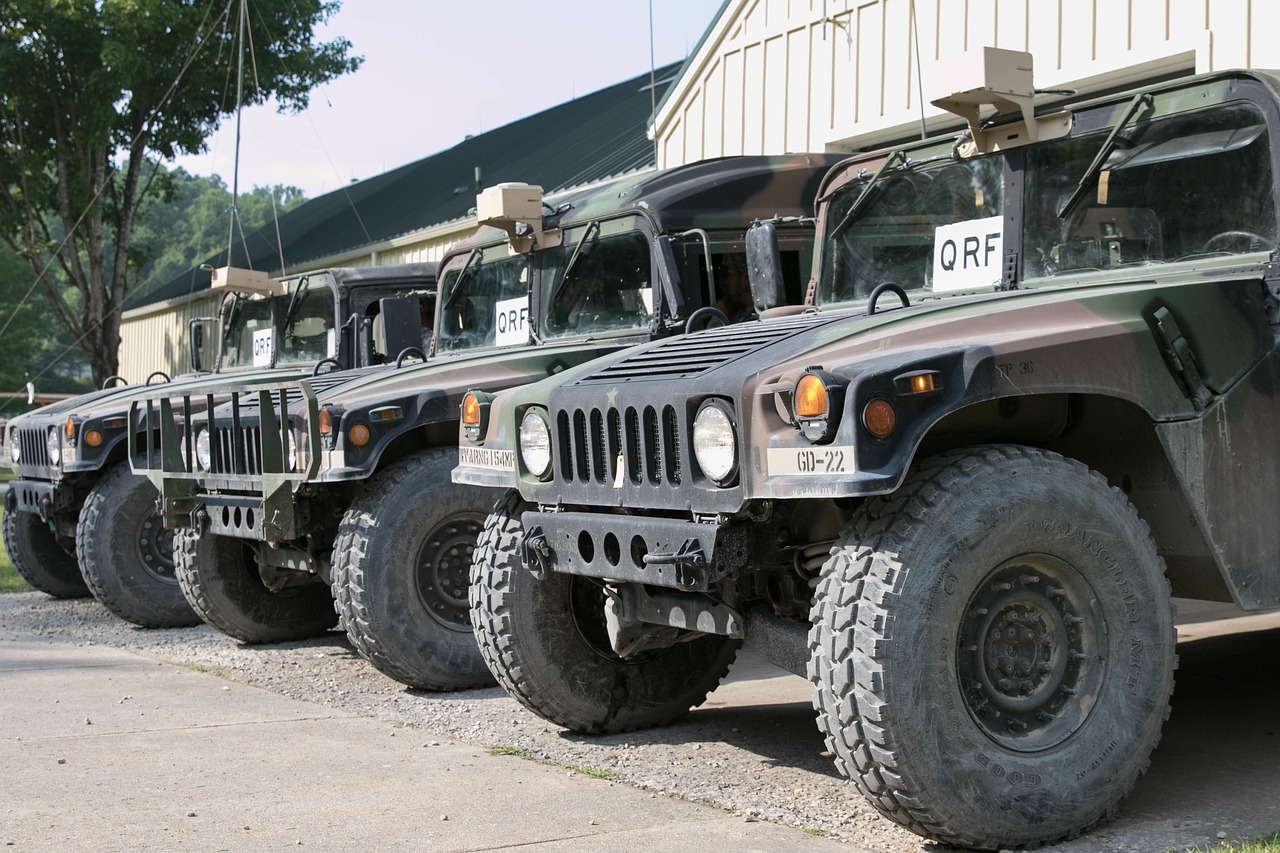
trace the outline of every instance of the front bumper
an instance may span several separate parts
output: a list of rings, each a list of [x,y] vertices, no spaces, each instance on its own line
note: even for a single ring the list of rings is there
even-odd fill
[[[707,591],[720,580],[744,566],[750,554],[751,526],[744,523],[710,523],[660,517],[598,512],[555,512],[527,511],[521,516],[525,532],[520,551],[527,567],[536,573],[551,571],[626,582],[633,582],[687,591]]]

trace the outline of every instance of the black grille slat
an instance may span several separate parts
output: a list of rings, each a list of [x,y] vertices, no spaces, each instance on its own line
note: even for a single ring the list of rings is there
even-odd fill
[[[681,481],[680,446],[680,427],[674,407],[666,406],[663,411],[662,426],[662,438],[664,451],[663,458],[664,464],[663,473],[667,481],[674,485],[679,485]]]

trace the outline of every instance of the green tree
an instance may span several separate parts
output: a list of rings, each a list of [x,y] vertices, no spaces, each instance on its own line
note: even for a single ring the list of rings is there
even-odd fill
[[[130,287],[135,294],[142,294],[164,285],[185,274],[194,274],[197,265],[226,251],[232,194],[221,177],[194,176],[179,168],[159,175],[168,185],[167,202],[151,204],[135,221],[133,247],[139,262]],[[247,193],[242,192],[237,201],[237,218],[244,232],[249,233],[271,223],[276,215],[281,215],[305,201],[302,190],[296,187],[279,185],[272,187],[256,187]]]
[[[173,186],[154,172],[155,162],[204,149],[204,141],[235,108],[238,71],[249,44],[254,52],[245,63],[243,105],[262,103],[273,97],[284,111],[304,109],[313,87],[359,67],[345,38],[317,44],[312,31],[339,7],[337,0],[253,0],[252,13],[246,0],[0,0],[0,236],[33,269],[59,327],[82,344],[97,384],[116,371],[121,306],[144,259],[132,247],[134,220],[147,202],[168,198]]]
[[[39,392],[75,392],[89,390],[89,374],[85,358],[60,329],[41,299],[22,301],[33,280],[30,268],[20,257],[6,247],[0,247],[0,326],[12,315],[12,320],[0,336],[0,391],[7,395],[0,398],[0,417],[8,417],[26,410],[25,383],[30,380]]]

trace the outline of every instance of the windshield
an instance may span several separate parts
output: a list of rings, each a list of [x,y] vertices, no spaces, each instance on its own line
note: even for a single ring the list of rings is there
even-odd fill
[[[526,255],[511,256],[505,243],[476,250],[467,257],[466,263],[445,273],[440,285],[441,315],[435,332],[437,352],[454,352],[496,346],[526,344],[529,337],[528,313],[529,261]]]
[[[643,233],[632,231],[601,237],[597,228],[587,227],[578,243],[541,252],[543,320],[541,327],[544,340],[648,328],[653,312],[654,301],[649,243]]]
[[[336,354],[333,293],[328,286],[310,288],[295,299],[292,294],[263,299],[237,299],[230,308],[223,336],[221,367],[227,369],[313,363]]]
[[[949,293],[991,288],[1000,283],[1003,266],[1003,159],[991,156],[958,162],[947,157],[903,169],[891,164],[869,190],[867,180],[852,182],[835,191],[826,215],[830,235],[824,242],[818,301],[825,304],[866,299],[877,285],[888,282],[903,288],[913,301]]]
[[[333,295],[327,286],[311,288],[292,303],[285,297],[277,297],[277,314],[279,350],[276,354],[275,365],[284,365],[312,363],[336,355],[336,342]]]
[[[1275,249],[1277,239],[1269,145],[1264,117],[1253,105],[1231,104],[1154,120],[1136,121],[1122,128],[1088,192],[1074,206],[1065,205],[1103,144],[1106,132],[1035,147],[1028,150],[1024,278],[1033,278]]]

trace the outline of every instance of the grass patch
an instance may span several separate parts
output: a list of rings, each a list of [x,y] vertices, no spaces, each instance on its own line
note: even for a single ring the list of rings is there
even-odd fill
[[[1236,841],[1224,840],[1215,845],[1203,848],[1199,847],[1188,849],[1187,853],[1280,853],[1280,832],[1274,832],[1269,835],[1250,841]]]
[[[32,587],[25,582],[17,572],[1,542],[0,544],[0,593],[7,593],[32,591]],[[0,523],[3,523],[3,508],[0,506]]]
[[[834,833],[817,827],[805,827],[801,829],[804,834],[817,837],[835,837]]]
[[[571,764],[563,765],[567,769],[592,778],[613,782],[619,781],[617,775],[612,771],[589,768]]]
[[[525,758],[533,758],[530,752],[526,749],[515,747],[500,746],[489,749],[489,755],[496,755],[513,756]]]
[[[559,764],[541,759],[536,756],[528,750],[523,748],[507,746],[496,746],[488,750],[490,755],[514,756],[531,760],[552,766],[558,766],[591,778],[614,782],[618,781],[617,775],[611,771],[595,769],[572,764]]]

